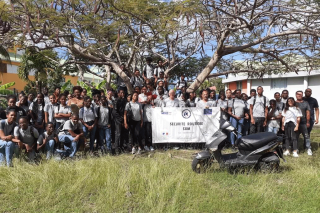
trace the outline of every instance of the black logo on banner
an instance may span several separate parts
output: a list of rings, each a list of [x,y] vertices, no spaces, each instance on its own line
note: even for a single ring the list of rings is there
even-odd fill
[[[182,112],[182,117],[186,119],[190,118],[191,114],[191,111],[188,109],[184,109]]]

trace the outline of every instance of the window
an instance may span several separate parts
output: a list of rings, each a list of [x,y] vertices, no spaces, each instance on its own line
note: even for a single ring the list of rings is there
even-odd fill
[[[242,92],[242,81],[237,81],[237,89],[240,89]]]
[[[286,89],[287,87],[287,78],[279,78],[277,79],[272,79],[271,84],[271,89]]]

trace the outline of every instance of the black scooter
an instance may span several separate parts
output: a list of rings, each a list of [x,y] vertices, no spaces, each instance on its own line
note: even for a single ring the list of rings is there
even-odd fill
[[[198,173],[205,172],[211,165],[215,159],[219,162],[220,168],[224,168],[228,169],[230,173],[234,173],[243,168],[254,168],[255,170],[272,171],[277,170],[279,166],[281,157],[285,161],[282,150],[279,146],[282,141],[282,137],[278,137],[276,134],[268,132],[259,133],[245,136],[237,140],[236,142],[239,152],[228,154],[222,154],[221,151],[225,144],[225,140],[230,132],[237,133],[236,130],[229,121],[221,120],[220,123],[220,129],[213,134],[211,142],[206,143],[206,150],[199,152],[195,157],[192,163],[192,170]]]

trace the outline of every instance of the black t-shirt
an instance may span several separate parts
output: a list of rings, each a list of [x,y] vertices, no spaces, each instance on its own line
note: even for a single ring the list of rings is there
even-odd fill
[[[18,107],[16,106],[14,110],[16,113],[16,121],[18,124],[20,117],[25,116],[27,115],[24,109],[20,107]],[[1,117],[2,119],[6,119],[6,114],[4,111],[4,114],[1,114]],[[6,111],[10,110],[9,106],[6,110]],[[4,118],[2,118],[3,117],[4,115]]]
[[[306,113],[308,109],[310,112],[310,107],[307,101],[302,101],[304,102],[296,102],[296,106],[299,107],[302,113],[302,115],[300,123],[305,124],[307,120],[306,117]]]
[[[310,109],[310,120],[314,121],[315,119],[314,114],[314,110],[315,108],[319,108],[318,102],[315,98],[311,97],[308,98],[304,97],[303,100],[307,101],[309,103]]]

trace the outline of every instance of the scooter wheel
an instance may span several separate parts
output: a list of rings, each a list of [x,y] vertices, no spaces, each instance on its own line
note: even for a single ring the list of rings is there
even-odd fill
[[[194,158],[194,160],[192,162],[192,170],[197,173],[205,173],[207,170],[209,166],[208,160],[201,160]]]
[[[279,168],[279,162],[259,162],[259,170],[262,172],[268,173],[272,172],[276,172]]]

